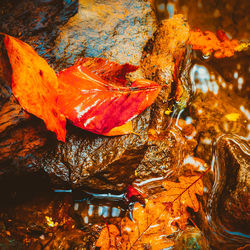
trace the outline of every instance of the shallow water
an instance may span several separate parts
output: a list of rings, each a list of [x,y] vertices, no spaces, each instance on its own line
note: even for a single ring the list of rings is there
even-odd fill
[[[249,244],[248,226],[242,222],[240,217],[230,222],[230,212],[223,206],[234,202],[233,198],[223,197],[223,192],[233,191],[228,187],[235,186],[238,179],[224,179],[231,175],[224,162],[220,160],[221,151],[218,147],[218,138],[224,138],[236,145],[232,150],[232,154],[238,154],[247,161],[243,165],[248,169],[246,164],[249,160],[249,146],[247,142],[250,136],[249,83],[249,50],[227,59],[215,59],[195,52],[191,55],[190,68],[188,72],[188,80],[190,95],[190,101],[186,108],[177,105],[172,111],[172,133],[179,129],[178,124],[178,119],[182,119],[195,127],[198,144],[194,149],[194,155],[204,160],[208,166],[211,165],[211,171],[204,179],[205,193],[201,201],[203,208],[196,218],[196,223],[207,238],[211,248],[234,249]],[[2,201],[0,229],[11,231],[13,237],[0,244],[9,244],[14,247],[25,234],[25,226],[33,229],[29,231],[35,238],[40,239],[45,246],[51,237],[50,231],[44,230],[42,219],[54,209],[59,215],[62,207],[67,207],[71,216],[66,218],[71,224],[72,217],[78,229],[86,233],[86,240],[89,248],[96,239],[97,231],[101,228],[92,228],[97,224],[104,224],[104,218],[110,222],[118,217],[124,216],[127,208],[122,199],[123,194],[115,194],[118,196],[110,196],[106,194],[106,199],[101,195],[86,194],[75,196],[69,190],[61,193],[53,192],[46,179],[35,178],[31,176],[24,176],[21,181],[13,180],[1,184]],[[156,0],[155,4],[159,19],[170,17],[175,13],[184,13],[187,17],[191,26],[214,31],[222,28],[226,30],[228,35],[243,41],[249,39],[249,31],[247,25],[248,12],[245,6],[247,1],[208,1],[177,1],[164,1]],[[58,69],[72,62],[62,62],[58,56],[60,51],[50,50],[54,39],[45,39],[47,27],[43,26],[47,17],[48,8],[57,18],[50,21],[53,30],[52,35],[57,36],[61,25],[65,24],[78,10],[78,1],[55,1],[37,1],[32,10],[40,10],[40,21],[29,32],[25,27],[25,13],[4,2],[2,9],[14,8],[14,16],[17,15],[22,21],[11,30],[10,26],[14,17],[9,19],[2,27],[3,31],[15,35],[20,33],[19,38],[28,41],[35,47],[37,46],[37,51],[51,62]],[[150,196],[162,190],[161,185],[162,177],[143,179],[138,176],[134,183],[140,190]],[[70,24],[56,41],[70,47],[65,41]],[[246,178],[245,187],[241,186],[244,200],[249,187],[249,179]],[[74,237],[75,242],[79,241],[78,231],[73,231]],[[74,46],[83,46],[84,42],[78,41]],[[236,114],[237,119],[231,119],[229,114]],[[250,212],[244,207],[241,214]],[[52,26],[55,19],[60,25]],[[165,175],[171,177],[171,171]],[[81,55],[73,53],[76,58]],[[69,229],[64,228],[66,235]],[[242,209],[237,207],[233,211]],[[23,235],[18,234],[20,229]],[[31,222],[37,220],[38,224]],[[220,216],[226,211],[225,216]],[[88,55],[92,55],[90,50]],[[180,154],[184,153],[180,149]]]

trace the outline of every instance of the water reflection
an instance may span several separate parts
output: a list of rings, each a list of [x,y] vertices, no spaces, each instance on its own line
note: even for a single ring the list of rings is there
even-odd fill
[[[212,73],[211,76],[208,70],[205,66],[197,64],[194,64],[192,68],[191,67],[190,76],[191,82],[195,85],[196,89],[198,89],[202,91],[203,93],[207,93],[209,91],[213,92],[216,96],[218,94],[219,88],[219,87],[215,80],[215,77]]]
[[[218,247],[226,245],[228,249],[235,249],[236,246],[243,245],[249,243],[250,236],[248,235],[249,229],[248,217],[249,215],[249,193],[248,193],[250,186],[249,180],[250,152],[250,147],[248,141],[241,137],[234,135],[224,135],[219,137],[216,143],[212,165],[212,169],[214,174],[214,181],[208,197],[204,197],[203,203],[205,212],[203,219],[203,227],[212,245]]]

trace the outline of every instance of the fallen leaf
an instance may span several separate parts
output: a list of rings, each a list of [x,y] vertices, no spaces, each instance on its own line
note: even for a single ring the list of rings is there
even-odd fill
[[[102,243],[102,250],[110,249],[107,242],[114,242],[115,237],[119,237],[116,243],[116,249],[163,249],[174,245],[174,241],[168,238],[168,236],[177,231],[178,227],[184,229],[186,225],[187,221],[190,216],[186,209],[190,207],[196,212],[198,211],[199,207],[198,201],[195,194],[203,195],[203,186],[201,178],[204,175],[188,177],[183,176],[179,177],[179,182],[166,181],[162,183],[163,187],[167,190],[149,198],[144,209],[139,203],[135,204],[133,211],[133,221],[126,217],[121,220],[120,226],[120,230],[114,225],[111,226],[117,228],[113,230],[117,234],[108,233],[108,229],[104,228],[101,233],[98,243],[100,238]],[[106,243],[102,242],[106,238]]]
[[[121,240],[119,229],[114,225],[113,224],[109,224],[102,230],[100,235],[96,243],[96,247],[100,247],[101,250],[110,249],[120,249],[117,247],[119,247]]]
[[[132,121],[130,121],[128,122],[123,125],[116,127],[115,127],[108,132],[103,134],[103,135],[108,136],[113,136],[122,135],[129,134],[134,132],[133,128],[133,124]]]
[[[237,121],[239,119],[240,115],[239,113],[232,113],[225,115],[225,118],[230,121]]]
[[[171,114],[172,112],[173,111],[168,108],[164,113],[167,115]]]
[[[169,247],[175,243],[166,237],[176,231],[177,231],[177,227],[172,223],[174,220],[171,213],[167,211],[163,212],[166,207],[164,204],[155,199],[149,199],[144,209],[139,203],[136,203],[133,209],[133,221],[126,217],[122,221],[120,226],[121,230],[122,242],[122,249],[143,249],[147,246],[153,249],[161,249]]]
[[[102,58],[91,59],[87,58],[80,59],[75,65],[65,70],[61,71],[57,77],[54,71],[43,58],[38,55],[31,46],[11,36],[5,35],[5,45],[12,68],[12,87],[13,93],[23,108],[30,113],[42,119],[45,123],[48,129],[56,133],[58,140],[65,141],[66,133],[66,118],[72,121],[74,125],[98,134],[109,136],[121,135],[133,133],[133,128],[131,120],[141,113],[144,109],[151,105],[154,101],[161,89],[161,86],[154,82],[146,80],[137,80],[132,83],[130,87],[125,86],[127,82],[125,75],[130,72],[137,70],[139,67],[128,64],[121,65]]]
[[[18,100],[21,106],[30,113],[42,119],[46,123],[47,129],[56,133],[58,140],[65,141],[66,131],[66,119],[60,112],[57,106],[56,101],[58,83],[56,74],[46,61],[37,54],[31,46],[15,38],[5,34],[4,42],[12,69],[12,91],[14,95]]]
[[[106,135],[112,129],[120,126],[130,121],[141,113],[142,111],[153,103],[161,89],[161,86],[154,82],[147,80],[137,80],[132,83],[130,87],[124,87],[124,78],[126,70],[130,71],[136,69],[136,67],[128,66],[128,64],[123,65],[123,67],[117,65],[104,59],[100,60],[100,64],[102,68],[105,60],[105,68],[108,64],[110,69],[109,73],[105,73],[98,68],[99,61],[97,60],[95,65],[89,68],[88,64],[90,59],[86,59],[69,68],[62,71],[58,74],[59,85],[58,106],[60,107],[61,113],[75,125],[81,128],[92,132],[98,134]],[[118,72],[123,72],[121,76],[117,76]],[[112,81],[114,75],[116,75],[115,80]],[[111,70],[113,66],[114,65],[114,72]]]
[[[236,49],[234,50],[239,52],[246,49],[250,46],[250,43],[244,43],[244,42],[240,44],[235,48]]]
[[[139,67],[139,66],[132,65],[127,63],[123,64],[124,65],[114,62],[106,60],[108,59],[100,58],[89,58],[85,57],[87,58],[81,58],[76,61],[75,65],[83,65],[88,68],[88,70],[94,74],[98,75],[100,77],[105,80],[111,81],[116,84],[122,86],[126,86],[127,81],[126,78],[126,74],[136,71]]]
[[[198,212],[199,208],[199,204],[195,194],[202,195],[203,195],[203,184],[201,179],[199,179],[199,176],[193,176],[189,177],[181,176],[179,178],[179,182],[163,181],[162,185],[167,191],[162,193],[163,196],[161,198],[165,197],[166,198],[168,202],[172,202],[180,195],[181,195],[179,199],[178,198],[178,202],[182,204],[186,207],[190,207],[195,211],[193,212]],[[194,182],[198,179],[196,183]]]
[[[214,52],[214,57],[218,58],[229,57],[233,56],[235,52],[239,50],[239,43],[236,39],[231,40],[227,37],[224,31],[220,30],[218,31],[216,35],[213,32],[209,31],[204,31],[204,32],[198,29],[196,30],[191,30],[190,33],[189,44],[191,44],[192,45],[194,50],[201,50],[203,54],[206,54]]]

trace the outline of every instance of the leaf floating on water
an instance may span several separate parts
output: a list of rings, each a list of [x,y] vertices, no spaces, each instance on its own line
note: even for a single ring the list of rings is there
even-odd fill
[[[179,199],[178,203],[181,203],[183,206],[193,208],[194,212],[198,212],[199,208],[199,204],[197,198],[195,194],[202,195],[203,195],[203,184],[201,179],[200,179],[195,183],[194,183],[199,177],[200,176],[196,176],[188,177],[180,176],[179,179],[180,182],[176,182],[166,181],[163,182],[162,185],[167,191],[162,193],[161,197],[166,199],[170,202],[174,202],[175,204],[176,200],[175,199],[179,196],[181,196],[177,199]]]
[[[191,30],[190,33],[189,43],[192,45],[194,50],[201,50],[203,54],[206,54],[214,52],[214,57],[218,58],[229,57],[233,56],[235,52],[235,51],[239,51],[239,47],[240,45],[238,41],[234,39],[230,40],[227,36],[224,31],[221,30],[217,31],[217,32],[216,36],[213,32],[209,31],[204,31],[204,32],[198,29],[196,30]]]
[[[192,208],[196,213],[198,211],[199,207],[198,201],[195,194],[202,195],[203,193],[203,184],[201,178],[203,176],[195,176],[189,177],[181,176],[178,183],[176,182],[166,181],[162,183],[166,191],[161,192],[157,197],[150,197],[146,203],[146,207],[144,208],[138,203],[135,204],[133,211],[133,221],[126,217],[122,219],[120,226],[120,234],[118,228],[114,225],[109,225],[109,228],[113,228],[116,234],[110,233],[110,235],[106,226],[103,230],[98,240],[98,246],[102,246],[102,250],[110,249],[108,242],[111,242],[113,248],[115,242],[116,249],[145,249],[145,247],[152,249],[163,249],[174,245],[174,241],[168,238],[168,236],[177,231],[178,227],[184,229],[186,225],[187,221],[190,216],[186,209],[188,207]],[[106,244],[102,241],[106,239]]]
[[[230,121],[237,121],[239,119],[240,115],[239,113],[232,113],[225,115],[226,119]]]
[[[87,65],[90,59],[86,59],[69,68],[62,71],[58,74],[59,85],[58,106],[60,107],[61,111],[74,125],[97,134],[108,135],[111,129],[121,126],[130,121],[141,113],[142,111],[153,103],[161,89],[160,85],[152,81],[146,80],[137,80],[132,83],[130,87],[123,87],[124,83],[123,79],[126,72],[135,70],[138,67],[129,66],[126,64],[118,67],[118,64],[109,62],[104,59],[95,62],[94,69]],[[110,72],[103,77],[103,72],[98,67],[99,63],[102,67],[105,62],[112,70],[112,65],[114,65],[115,70]],[[117,72],[122,72],[122,76],[117,76]],[[114,81],[111,80],[116,76]],[[105,80],[109,77],[109,81]],[[120,134],[124,134],[122,130]]]
[[[14,95],[18,100],[21,106],[30,113],[42,119],[45,123],[48,129],[56,133],[58,140],[65,141],[66,131],[66,121],[64,115],[61,114],[57,106],[56,101],[58,83],[56,75],[54,71],[43,58],[40,57],[31,46],[15,38],[8,35],[5,35],[4,43],[7,51],[10,63],[12,67],[12,90]]]

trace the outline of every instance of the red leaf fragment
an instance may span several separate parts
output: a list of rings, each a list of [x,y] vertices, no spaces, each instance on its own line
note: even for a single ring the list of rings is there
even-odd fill
[[[134,186],[129,185],[127,189],[126,198],[128,202],[129,203],[134,202],[138,202],[144,206],[145,206],[145,198],[138,190],[133,187]]]
[[[122,65],[118,63],[110,61],[106,59],[102,58],[81,58],[74,64],[77,65],[82,65],[87,68],[88,68],[88,70],[94,74],[98,75],[100,77],[105,80],[111,81],[119,86],[126,86],[127,81],[125,77],[128,73],[136,71],[139,67],[140,66],[137,66],[126,63]]]
[[[126,70],[131,72],[137,68],[127,64],[119,66],[115,63],[111,63],[104,59],[94,61],[94,66],[86,66],[86,62],[89,63],[89,59],[82,59],[83,64],[79,63],[69,68],[62,71],[58,74],[59,86],[58,105],[63,113],[74,125],[97,134],[105,135],[112,129],[122,125],[130,121],[141,113],[142,111],[153,103],[162,87],[153,81],[145,80],[137,80],[132,83],[130,87],[124,87],[124,78]],[[106,73],[101,69],[98,68],[99,63],[101,66],[113,65],[114,71],[111,70]],[[116,79],[107,81],[106,79],[113,79],[114,75]]]
[[[223,30],[217,30],[216,33],[217,38],[222,42],[227,41],[229,41],[230,40],[226,34]]]

